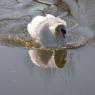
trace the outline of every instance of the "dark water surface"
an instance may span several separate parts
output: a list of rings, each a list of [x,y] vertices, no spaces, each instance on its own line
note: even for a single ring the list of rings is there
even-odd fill
[[[0,46],[0,95],[95,95],[95,41],[94,39],[92,44],[88,44],[83,47],[76,49],[71,49],[67,51],[68,55],[67,61],[68,61],[65,65],[65,67],[61,69],[48,69],[40,68],[34,65],[31,61],[28,54],[28,50],[26,49],[20,48],[14,47],[16,48],[10,47]],[[32,2],[31,4],[31,0],[9,0],[3,1],[5,0],[0,0],[0,33],[10,33],[23,34],[21,33],[27,34],[26,30],[26,26],[29,21],[30,23],[30,20],[31,18],[39,13],[37,10],[34,14],[34,12],[37,8],[35,5],[34,7]],[[38,5],[41,10],[43,10],[43,7],[47,9],[47,5],[44,5],[40,4]]]

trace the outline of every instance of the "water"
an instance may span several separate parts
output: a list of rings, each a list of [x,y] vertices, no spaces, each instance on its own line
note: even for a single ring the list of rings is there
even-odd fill
[[[25,94],[32,95],[30,94],[37,95],[59,95],[57,94],[64,95],[94,95],[95,93],[95,68],[94,70],[95,64],[94,65],[95,57],[95,39],[90,39],[92,37],[92,33],[87,32],[82,34],[87,35],[87,36],[90,40],[89,43],[84,46],[77,49],[73,49],[67,50],[67,61],[64,67],[65,68],[52,69],[46,68],[48,69],[38,67],[33,64],[32,63],[28,54],[28,50],[23,48],[17,47],[12,47],[0,46],[0,95],[27,95]],[[0,3],[0,33],[5,35],[6,34],[17,34],[15,35],[22,34],[26,34],[27,36],[26,26],[29,21],[30,23],[31,16],[34,16],[40,13],[38,11],[34,12],[36,7],[31,2],[31,0],[17,0],[19,1],[11,0],[6,0],[8,1],[1,0]],[[89,21],[82,23],[84,24],[79,23],[80,27],[76,30],[82,30],[80,31],[81,33],[84,29],[87,31],[92,31],[92,29],[94,33],[94,11],[92,7],[92,2],[94,7],[94,3],[95,4],[94,0],[87,1],[87,3],[86,0],[78,0],[80,1],[80,6],[82,1],[83,1],[87,9],[87,6],[89,10],[88,12],[84,11],[88,14],[86,20],[88,20]],[[42,4],[39,4],[40,8],[43,9]],[[44,8],[47,8],[47,5],[44,5]],[[81,19],[75,18],[77,19],[77,21]],[[80,26],[85,26],[84,28]],[[91,30],[88,29],[89,26]],[[83,16],[84,18],[84,14],[82,14]]]

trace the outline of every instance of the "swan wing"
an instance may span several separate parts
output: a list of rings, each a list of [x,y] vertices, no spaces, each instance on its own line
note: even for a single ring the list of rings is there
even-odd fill
[[[36,17],[31,21],[32,22],[27,25],[27,29],[31,37],[34,39],[36,38],[36,32],[38,27],[41,22],[43,22],[45,17],[43,16],[38,16]]]

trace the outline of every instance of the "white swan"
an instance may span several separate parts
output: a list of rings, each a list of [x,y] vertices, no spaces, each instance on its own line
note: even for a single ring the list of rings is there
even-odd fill
[[[42,47],[60,47],[64,45],[65,44],[65,40],[64,37],[65,39],[66,29],[65,31],[66,26],[66,22],[60,18],[54,16],[50,14],[48,14],[44,17],[45,16],[38,16],[34,18],[31,22],[31,23],[28,24],[27,29],[30,35],[34,40],[35,41],[39,42],[40,43]]]
[[[57,48],[65,45],[65,39],[66,29],[65,31],[66,26],[66,22],[60,18],[54,16],[49,14],[48,13],[45,17],[43,16],[38,16],[34,18],[31,22],[31,23],[28,24],[27,29],[30,35],[34,40],[35,41],[39,42],[41,46],[42,47],[47,48],[47,47],[49,48],[54,47],[52,48],[56,47]],[[57,66],[61,68],[64,66],[64,59],[65,55],[64,50],[60,51],[56,51],[53,57],[53,52],[49,51],[41,50],[29,50],[28,52],[33,63],[38,66],[40,67],[44,67],[46,68],[48,67],[53,68]],[[56,58],[58,59],[55,59]]]

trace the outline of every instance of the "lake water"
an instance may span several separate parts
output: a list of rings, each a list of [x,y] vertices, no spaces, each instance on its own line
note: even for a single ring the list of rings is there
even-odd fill
[[[68,56],[67,61],[64,68],[60,69],[50,69],[40,68],[36,66],[33,64],[32,63],[28,54],[28,50],[23,48],[13,47],[0,46],[0,95],[94,95],[95,93],[95,45],[94,41],[95,41],[93,38],[92,42],[91,42],[83,47],[76,49],[71,49],[67,51]],[[30,21],[32,15],[33,16],[39,14],[39,12],[32,14],[33,10],[34,11],[31,7],[32,5],[34,9],[37,7],[34,7],[30,0],[19,0],[19,3],[18,0],[6,0],[8,1],[1,0],[0,3],[0,33],[17,33],[15,34],[22,33],[22,32],[27,34],[26,29],[25,31],[27,23]],[[93,30],[94,32],[94,27]]]

